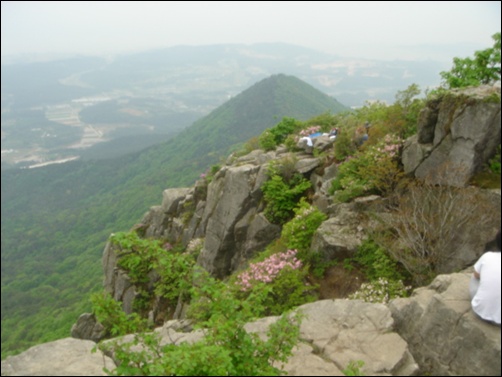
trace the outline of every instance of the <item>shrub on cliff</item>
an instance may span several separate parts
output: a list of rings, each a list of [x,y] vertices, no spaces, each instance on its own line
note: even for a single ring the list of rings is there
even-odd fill
[[[288,136],[298,130],[302,126],[302,122],[292,118],[285,117],[282,121],[272,128],[267,130],[261,135],[259,140],[261,148],[267,151],[274,150],[278,146],[284,142]]]
[[[399,164],[402,141],[400,138],[392,135],[388,135],[376,145],[368,148],[358,153],[353,157],[349,158],[340,165],[338,175],[333,182],[330,193],[335,196],[335,199],[340,202],[347,202],[357,197],[370,194],[380,194],[385,195],[394,191],[403,175]]]
[[[251,295],[244,301],[237,299],[224,283],[209,277],[207,273],[197,270],[194,278],[192,314],[201,321],[195,326],[204,329],[205,337],[200,341],[193,344],[183,343],[162,345],[158,334],[154,333],[136,335],[132,342],[115,342],[100,346],[106,351],[112,351],[119,365],[113,372],[114,375],[157,375],[213,376],[226,375],[237,376],[280,375],[284,373],[276,366],[278,362],[285,363],[292,353],[292,349],[298,341],[300,316],[283,316],[269,328],[267,340],[263,340],[256,334],[248,333],[243,327],[256,313],[256,308],[262,306],[263,294]],[[143,347],[136,347],[139,343]]]
[[[448,264],[457,257],[458,248],[462,241],[462,234],[472,231],[473,223],[479,229],[486,229],[491,220],[489,214],[492,210],[481,197],[482,193],[477,188],[459,188],[416,183],[397,197],[397,205],[391,216],[387,216],[382,218],[389,230],[386,237],[383,232],[377,241],[385,246],[394,259],[401,263],[411,275],[415,284],[419,286],[429,283],[438,274],[449,272],[447,268]]]
[[[244,271],[237,275],[235,282],[237,289],[236,296],[244,299],[252,296],[261,295],[263,308],[259,314],[260,316],[273,315],[279,315],[293,308],[315,300],[314,287],[310,286],[306,283],[306,278],[308,274],[308,266],[306,266],[298,259],[296,250],[288,250],[288,251],[274,254],[262,261],[253,263]]]
[[[311,188],[311,182],[307,180],[299,173],[294,173],[292,168],[288,169],[283,167],[291,165],[294,168],[294,163],[278,165],[270,165],[268,173],[270,179],[262,185],[262,189],[265,201],[267,205],[265,211],[265,215],[270,222],[277,224],[283,224],[292,218],[298,202],[308,189]]]

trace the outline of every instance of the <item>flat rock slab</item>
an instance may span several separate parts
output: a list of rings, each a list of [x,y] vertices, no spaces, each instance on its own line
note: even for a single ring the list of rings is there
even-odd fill
[[[105,356],[99,351],[92,353],[95,343],[87,340],[80,340],[72,338],[64,338],[56,341],[35,346],[16,356],[11,356],[1,362],[1,372],[2,376],[102,376],[107,375],[103,370],[105,367],[112,371],[116,366],[109,357]]]

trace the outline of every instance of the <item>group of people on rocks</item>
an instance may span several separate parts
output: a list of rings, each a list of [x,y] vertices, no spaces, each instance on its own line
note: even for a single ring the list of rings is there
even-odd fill
[[[340,132],[339,128],[334,128],[328,133],[318,133],[307,136],[301,137],[298,142],[298,146],[303,149],[308,153],[312,153],[314,145],[314,140],[321,136],[329,136],[329,139],[334,140],[339,136]],[[357,128],[354,135],[354,140],[355,144],[359,147],[366,142],[369,138],[368,134],[370,129],[371,125],[367,120],[364,125]]]

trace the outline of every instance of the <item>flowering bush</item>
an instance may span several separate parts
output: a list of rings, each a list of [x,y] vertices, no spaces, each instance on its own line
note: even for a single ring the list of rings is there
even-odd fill
[[[156,332],[137,334],[129,343],[123,339],[102,343],[97,347],[105,353],[113,353],[119,365],[112,371],[105,369],[108,374],[131,376],[257,376],[273,376],[285,374],[280,368],[292,354],[292,350],[298,341],[301,318],[298,314],[283,316],[270,326],[265,339],[246,331],[245,324],[255,317],[256,308],[261,306],[260,298],[253,295],[242,301],[235,298],[224,282],[216,280],[200,269],[194,269],[192,275],[192,300],[188,314],[197,321],[194,325],[197,329],[204,329],[204,340],[191,344],[187,342],[166,344]]]
[[[163,249],[168,251],[173,250],[174,247],[169,242],[165,242],[167,243],[164,243],[162,247]]]
[[[392,135],[388,135],[378,144],[373,146],[351,158],[348,158],[345,162],[340,165],[338,177],[333,181],[331,193],[334,194],[336,199],[341,202],[347,202],[354,198],[364,195],[371,194],[384,194],[394,191],[402,176],[402,172],[399,166],[399,152],[403,142],[398,136]]]
[[[384,142],[377,145],[376,150],[380,155],[383,154],[387,155],[392,158],[393,157],[394,157],[398,154],[400,149],[403,144],[403,140],[399,137],[394,135],[389,135],[389,134],[384,137]]]
[[[388,280],[384,278],[380,278],[369,283],[363,283],[358,291],[348,297],[351,299],[358,299],[372,303],[387,303],[392,299],[399,297],[407,297],[411,287],[406,287],[401,280]]]
[[[301,131],[300,130],[299,136],[301,137],[305,137],[321,132],[321,126],[312,126],[308,128]]]
[[[201,251],[204,245],[204,239],[202,238],[198,238],[196,239],[192,239],[189,243],[185,252],[191,255],[198,256],[198,255]]]
[[[242,291],[249,291],[252,287],[254,282],[271,283],[284,268],[289,267],[294,270],[302,268],[302,262],[296,258],[297,250],[289,250],[288,252],[275,254],[268,258],[262,262],[251,264],[248,270],[242,273],[238,276],[238,284],[242,287]]]
[[[243,298],[251,296],[257,296],[262,297],[262,312],[258,314],[262,315],[279,315],[295,307],[305,303],[314,301],[316,297],[314,293],[316,287],[314,287],[305,282],[308,272],[307,268],[303,266],[302,262],[296,258],[297,250],[290,250],[286,252],[274,254],[263,261],[251,264],[248,270],[237,276],[236,285],[238,289],[237,296]]]

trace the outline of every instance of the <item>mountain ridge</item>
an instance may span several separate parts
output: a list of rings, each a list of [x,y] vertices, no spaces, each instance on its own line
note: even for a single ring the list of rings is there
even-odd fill
[[[205,126],[201,120],[170,141],[121,158],[97,162],[81,161],[31,170],[2,172],[2,352],[24,349],[33,344],[65,336],[76,316],[89,306],[81,301],[89,292],[99,288],[100,262],[102,246],[110,233],[119,229],[127,229],[151,206],[158,202],[159,193],[167,187],[175,187],[190,184],[203,172],[227,153],[234,142],[242,143],[278,122],[284,116],[297,116],[303,119],[340,107],[338,102],[323,94],[316,100],[299,99],[298,95],[307,89],[302,83],[296,93],[293,89],[302,81],[283,75],[277,75],[256,84],[242,94],[231,99],[229,103],[246,102],[246,97],[252,95],[254,99],[246,114],[241,106],[238,111],[229,105],[213,111],[206,119],[219,127]],[[289,98],[294,103],[307,101],[310,112],[300,116],[303,109],[295,105],[278,107]],[[277,94],[274,104],[269,100],[274,86],[281,93],[286,85],[291,93]],[[247,128],[245,120],[263,119]],[[232,115],[242,115],[237,122],[232,123]],[[262,117],[265,112],[269,116],[265,122]],[[230,132],[234,126],[239,132]],[[321,93],[312,88],[311,93]]]

